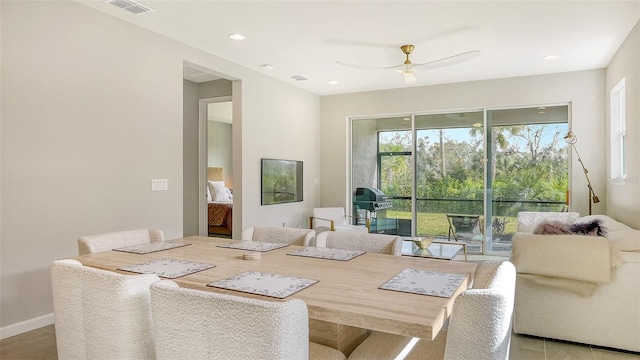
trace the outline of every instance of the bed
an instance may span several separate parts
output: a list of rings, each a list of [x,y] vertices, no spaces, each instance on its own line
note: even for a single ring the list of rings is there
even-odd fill
[[[218,167],[209,167],[207,174],[208,179],[207,184],[208,218],[208,236],[217,236],[232,237],[233,196],[231,189],[227,187],[223,179],[223,169]]]

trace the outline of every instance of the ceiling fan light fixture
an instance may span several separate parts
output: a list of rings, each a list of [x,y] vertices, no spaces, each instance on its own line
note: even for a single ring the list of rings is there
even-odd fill
[[[400,72],[402,73],[404,77],[404,81],[406,85],[416,84],[417,80],[414,74],[413,70],[404,70]]]
[[[401,64],[393,66],[379,67],[381,66],[367,66],[352,64],[337,61],[335,62],[343,66],[368,70],[392,70],[401,73],[404,77],[406,86],[416,83],[417,79],[415,78],[414,71],[430,69],[453,65],[473,59],[482,53],[478,50],[473,50],[432,61],[425,63],[420,63],[416,64],[412,63],[409,57],[416,46],[407,44],[400,47],[406,57],[405,61]]]

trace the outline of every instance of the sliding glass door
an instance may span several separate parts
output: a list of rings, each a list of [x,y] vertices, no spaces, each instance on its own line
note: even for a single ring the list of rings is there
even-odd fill
[[[352,183],[354,194],[361,187],[379,189],[390,202],[391,206],[371,211],[363,208],[362,202],[354,202],[354,212],[372,219],[371,232],[394,234],[405,236],[434,236],[439,240],[464,241],[471,252],[494,253],[510,253],[511,239],[516,229],[516,216],[519,211],[562,211],[567,209],[565,196],[568,189],[568,169],[567,146],[562,139],[568,128],[568,105],[514,109],[482,109],[460,112],[443,112],[435,114],[414,114],[352,120]]]
[[[416,213],[418,226],[416,230],[416,236],[435,236],[453,240],[465,240],[468,251],[482,251],[482,223],[484,192],[484,160],[483,111],[454,113],[415,115],[415,131],[417,143],[416,172]]]
[[[567,144],[562,140],[568,129],[568,105],[515,109],[487,110],[487,122],[490,126],[490,141],[487,149],[489,158],[486,176],[488,180],[487,193],[491,195],[491,201],[486,210],[488,234],[487,251],[493,253],[511,253],[511,239],[516,230],[518,211],[567,211],[568,171],[568,161]]]

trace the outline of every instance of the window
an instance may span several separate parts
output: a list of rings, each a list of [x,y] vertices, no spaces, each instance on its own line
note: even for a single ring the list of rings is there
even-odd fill
[[[626,139],[625,130],[625,80],[624,78],[611,90],[610,97],[610,134],[611,138],[610,145],[610,178],[614,181],[623,181],[626,177],[626,164],[625,143]]]

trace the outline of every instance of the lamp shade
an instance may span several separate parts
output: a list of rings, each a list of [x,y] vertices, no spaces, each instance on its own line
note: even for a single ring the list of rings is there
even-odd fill
[[[577,138],[573,132],[572,131],[568,131],[568,132],[564,137],[565,142],[566,142],[569,144],[574,144],[577,142]]]

